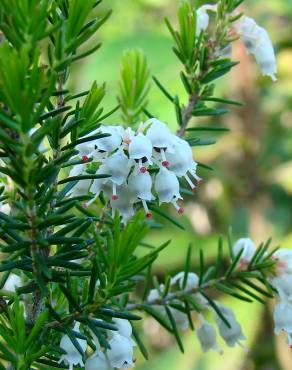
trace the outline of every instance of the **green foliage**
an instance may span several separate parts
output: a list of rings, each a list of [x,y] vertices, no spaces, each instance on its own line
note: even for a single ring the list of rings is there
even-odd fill
[[[148,67],[146,58],[144,54],[141,50],[130,50],[125,52],[122,59],[120,72],[119,91],[118,100],[121,106],[123,121],[129,125],[137,123],[142,112],[147,106],[147,96],[150,88],[149,77],[150,72]]]

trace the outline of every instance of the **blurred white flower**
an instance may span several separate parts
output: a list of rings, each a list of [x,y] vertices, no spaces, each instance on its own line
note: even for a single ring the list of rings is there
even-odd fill
[[[197,288],[199,283],[199,279],[198,275],[192,272],[189,272],[187,276],[186,285],[186,287],[184,288],[188,290],[193,288]],[[171,284],[176,284],[177,282],[181,290],[182,288],[183,290],[183,285],[185,273],[186,272],[182,271],[175,275],[171,280]]]
[[[243,251],[241,255],[239,260],[238,267],[241,269],[247,267],[247,266],[251,260],[254,255],[256,248],[253,242],[250,238],[240,238],[240,239],[236,241],[232,248],[234,256],[236,256],[242,251]]]
[[[230,327],[216,314],[215,315],[215,320],[218,326],[221,337],[222,337],[228,346],[233,347],[237,344],[238,344],[243,347],[243,346],[240,342],[241,340],[245,340],[246,339],[242,332],[241,326],[240,325],[236,319],[234,314],[232,310],[222,305],[219,305],[219,308],[227,322],[229,323]]]
[[[204,319],[202,315],[200,315],[200,317],[201,325],[197,328],[196,333],[201,346],[203,352],[206,352],[212,349],[213,350],[221,354],[223,353],[222,351],[217,343],[216,336],[216,331],[213,325],[212,325]]]
[[[279,334],[282,331],[286,331],[284,332],[292,334],[292,304],[284,302],[279,302],[275,307],[273,315],[275,325],[275,329],[274,330],[275,334]]]
[[[21,277],[13,273],[10,273],[10,274],[3,287],[3,291],[4,290],[12,292],[15,292],[16,290],[16,288],[20,287],[22,283]]]
[[[278,275],[287,274],[292,274],[292,249],[289,249],[281,248],[274,253],[272,257],[277,262],[276,265],[276,271]]]
[[[73,344],[69,337],[65,335],[61,338],[60,347],[67,353],[62,355],[59,361],[60,364],[62,361],[67,365],[69,366],[69,370],[73,370],[74,365],[79,365],[83,367],[84,365],[81,354],[79,352]],[[86,350],[87,344],[86,340],[85,340],[77,338],[76,339],[80,346],[83,352]],[[80,323],[76,322],[73,329],[74,331],[79,332]]]
[[[212,12],[217,12],[217,5],[214,5],[206,4],[197,9],[196,14],[197,12],[196,25],[196,35],[199,36],[201,32],[201,31],[205,31],[208,27],[209,23],[209,16],[207,12],[209,10],[214,11]]]
[[[278,277],[275,277],[271,279],[271,283],[273,286],[277,291],[279,295],[281,302],[285,303],[286,302],[292,303],[292,275],[285,274]]]
[[[85,370],[113,370],[113,369],[110,364],[109,361],[106,356],[102,351],[99,350],[95,352],[86,360],[85,365]]]
[[[241,38],[248,52],[254,55],[255,59],[261,70],[262,74],[271,77],[272,81],[276,81],[277,65],[273,45],[269,36],[266,30],[258,25],[252,18],[246,16],[242,16],[235,24],[235,28],[237,32]]]
[[[128,369],[134,367],[133,354],[133,343],[130,338],[128,338],[117,333],[114,333],[112,337],[109,341],[110,348],[107,352],[108,358],[112,367],[120,369]]]

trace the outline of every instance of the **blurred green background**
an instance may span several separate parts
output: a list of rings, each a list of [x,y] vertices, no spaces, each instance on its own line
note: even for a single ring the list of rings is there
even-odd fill
[[[157,274],[174,273],[181,270],[189,241],[194,245],[193,269],[196,269],[199,248],[203,248],[209,261],[215,257],[217,239],[220,234],[226,235],[228,227],[232,226],[235,237],[250,236],[257,244],[272,235],[274,245],[292,247],[292,36],[292,0],[246,0],[244,7],[246,14],[256,19],[259,24],[268,29],[276,49],[279,71],[279,81],[274,84],[267,78],[262,77],[252,57],[248,56],[239,41],[235,43],[233,49],[233,59],[242,61],[227,78],[219,80],[216,96],[241,100],[245,106],[233,109],[219,120],[194,119],[194,124],[220,124],[231,129],[231,133],[214,136],[219,141],[213,146],[195,147],[194,154],[196,159],[214,167],[214,171],[201,170],[200,174],[204,179],[204,184],[198,194],[186,200],[186,214],[180,221],[187,227],[185,232],[166,223],[163,230],[153,231],[147,240],[156,245],[170,238],[173,240],[170,246],[161,256],[155,266]],[[104,2],[104,7],[113,9],[113,14],[98,36],[103,43],[102,49],[75,67],[74,76],[76,90],[87,90],[95,78],[100,83],[107,81],[106,111],[113,108],[116,103],[119,73],[119,65],[123,51],[132,48],[141,48],[147,56],[151,70],[170,91],[185,99],[179,76],[180,66],[171,50],[172,42],[162,19],[166,16],[175,22],[178,0],[113,0]],[[180,354],[172,338],[151,319],[146,319],[144,323],[144,338],[151,350],[151,358],[147,363],[137,353],[137,370],[195,370],[232,369],[259,370],[292,369],[292,357],[283,337],[274,338],[271,312],[273,302],[266,307],[256,303],[250,304],[228,299],[228,304],[236,311],[247,338],[248,354],[241,348],[230,349],[224,346],[224,356],[214,353],[202,354],[194,332],[187,332],[183,335],[186,346],[186,355]],[[175,130],[175,116],[173,108],[156,87],[152,86],[149,98],[149,111],[168,124]],[[120,117],[118,113],[108,119],[108,123],[119,123]],[[194,1],[198,7],[205,1]]]

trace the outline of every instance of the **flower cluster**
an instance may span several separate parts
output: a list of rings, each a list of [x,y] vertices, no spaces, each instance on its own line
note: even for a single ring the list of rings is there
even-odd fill
[[[264,76],[269,76],[274,81],[276,81],[277,66],[275,54],[272,42],[267,31],[256,23],[252,18],[242,15],[239,20],[234,23],[234,30],[243,42],[248,53],[253,54],[259,67]],[[217,6],[207,4],[200,7],[197,11],[197,28],[196,32],[198,36],[201,31],[206,31],[209,24],[209,16],[207,11],[217,12]]]
[[[274,312],[275,330],[275,334],[278,334],[282,331],[287,334],[287,342],[292,349],[292,250],[286,249],[278,249],[273,255],[273,257],[276,261],[276,275],[271,280],[271,284],[278,291],[279,302],[276,304]]]
[[[209,304],[202,294],[197,292],[192,293],[192,290],[197,290],[199,283],[199,276],[192,272],[187,275],[185,290],[192,295],[196,302],[201,306],[202,312],[209,311],[214,315],[215,324],[216,323],[221,337],[228,346],[233,347],[237,344],[244,348],[241,341],[245,339],[241,327],[236,318],[232,310],[218,302],[215,302],[226,320],[225,322]],[[203,352],[213,350],[221,354],[224,353],[217,342],[217,335],[215,327],[210,322],[206,320],[201,312],[198,316],[199,325],[196,331],[197,336]],[[182,330],[187,330],[189,327],[189,321],[187,315],[180,310],[170,307],[170,311],[178,327]],[[162,299],[161,294],[165,286],[161,285],[159,291],[156,289],[152,289],[149,294],[147,301],[151,304],[156,303],[158,304],[153,306],[162,314],[166,314],[164,307],[159,304]],[[171,284],[179,290],[183,290],[184,272],[181,272],[172,278]],[[227,320],[229,325],[225,324]],[[175,300],[171,303],[176,303]]]
[[[96,349],[92,355],[88,357],[84,364],[80,353],[73,344],[68,336],[64,335],[61,339],[60,346],[65,352],[61,357],[59,362],[63,362],[69,366],[69,370],[73,369],[73,365],[79,365],[86,368],[84,370],[93,370],[97,369],[102,370],[125,369],[134,367],[133,352],[133,348],[136,344],[131,337],[132,335],[132,326],[128,320],[114,318],[113,323],[116,327],[118,331],[107,331],[109,348],[106,352],[102,351],[98,340],[94,333],[91,333]],[[79,345],[84,353],[87,348],[87,341],[82,339],[77,339]],[[73,330],[79,334],[80,324],[78,321],[74,326]]]
[[[109,198],[112,209],[120,212],[124,222],[134,215],[134,205],[143,204],[147,218],[151,216],[147,203],[157,199],[160,203],[171,203],[179,213],[183,213],[183,209],[177,202],[182,199],[179,179],[183,179],[190,187],[195,192],[201,179],[197,174],[197,164],[193,159],[192,150],[188,142],[173,134],[165,124],[154,118],[141,124],[136,133],[130,128],[124,129],[120,126],[102,126],[95,132],[90,134],[99,133],[108,134],[108,136],[80,144],[76,148],[84,163],[75,166],[71,171],[69,177],[86,174],[89,159],[98,163],[96,175],[109,174],[108,178],[98,178],[94,180],[80,180],[70,191],[71,196],[84,195],[89,192],[93,194],[93,198],[89,204],[97,198],[102,191]]]
[[[292,250],[288,249],[279,249],[273,254],[272,258],[276,261],[272,276],[269,280],[272,286],[274,287],[278,294],[278,302],[275,307],[273,315],[275,324],[275,334],[279,334],[281,332],[285,332],[287,335],[287,342],[292,349]],[[241,238],[236,244],[234,250],[234,255],[238,254],[243,249],[239,263],[239,268],[243,268],[246,267],[253,257],[256,251],[256,248],[252,240],[248,238]]]

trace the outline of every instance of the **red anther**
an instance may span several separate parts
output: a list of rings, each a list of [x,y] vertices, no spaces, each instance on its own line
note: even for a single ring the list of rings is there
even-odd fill
[[[151,219],[152,218],[152,214],[150,213],[146,213],[146,217],[147,219]]]
[[[118,195],[112,195],[112,200],[118,200],[119,199]]]
[[[165,161],[167,160],[163,161],[162,162],[162,166],[167,167],[168,167],[170,163],[168,162],[170,161]]]
[[[197,183],[198,187],[200,185],[205,181],[203,179],[199,179],[198,181],[197,179]]]
[[[82,161],[87,162],[89,160],[88,156],[84,155],[83,157],[82,155]]]
[[[184,208],[180,207],[178,210],[178,214],[183,214],[185,212]]]
[[[140,167],[140,172],[142,173],[146,173],[147,172],[147,168],[144,166],[142,167]]]
[[[193,189],[192,187],[192,192],[195,193],[197,192],[197,188],[195,186]]]

